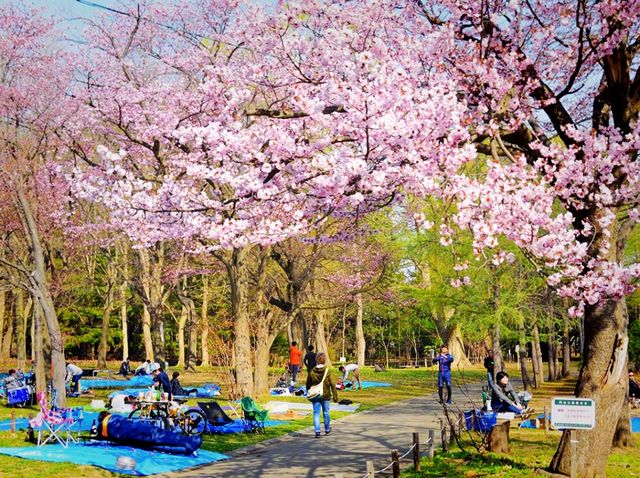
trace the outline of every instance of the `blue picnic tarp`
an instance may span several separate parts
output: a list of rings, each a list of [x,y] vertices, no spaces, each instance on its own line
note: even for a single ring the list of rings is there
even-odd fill
[[[220,386],[212,384],[210,385],[206,385],[202,387],[197,387],[197,391],[195,395],[196,398],[212,398],[220,394]],[[145,393],[149,391],[149,388],[128,388],[121,390],[117,390],[109,394],[110,399],[117,395],[137,396],[141,393]],[[174,398],[190,398],[187,396],[174,396]]]
[[[226,459],[229,457],[216,452],[205,450],[199,450],[196,456],[173,455],[156,451],[143,450],[126,446],[119,446],[111,444],[97,442],[84,445],[71,445],[65,448],[60,445],[48,445],[40,447],[35,446],[15,448],[0,448],[0,454],[8,455],[27,459],[51,462],[69,462],[80,465],[90,465],[100,467],[114,472],[136,476],[142,476],[173,472]],[[131,470],[124,469],[117,465],[119,459],[121,464],[135,463],[135,468]],[[127,457],[133,460],[125,461],[120,457]]]
[[[636,433],[640,433],[640,417],[632,417],[631,420],[631,431]]]
[[[101,378],[87,378],[83,377],[80,382],[82,386],[90,389],[95,388],[129,388],[149,386],[153,384],[153,377],[149,375],[132,376],[129,380],[123,379]]]

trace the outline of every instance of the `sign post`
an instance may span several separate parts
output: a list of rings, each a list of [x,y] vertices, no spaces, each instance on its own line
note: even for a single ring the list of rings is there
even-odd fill
[[[571,446],[571,467],[570,474],[571,478],[577,477],[577,460],[576,462],[578,440],[573,438],[576,436],[572,430],[592,430],[595,426],[595,402],[591,399],[572,397],[554,397],[552,400],[551,415],[551,423],[556,429],[569,430]]]

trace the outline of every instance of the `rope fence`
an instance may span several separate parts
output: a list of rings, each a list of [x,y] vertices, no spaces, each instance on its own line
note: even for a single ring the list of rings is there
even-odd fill
[[[436,430],[428,429],[428,438],[422,444],[420,441],[419,433],[413,432],[413,445],[401,456],[396,448],[391,451],[391,462],[379,470],[375,470],[373,461],[366,461],[366,473],[360,478],[374,478],[376,475],[391,471],[394,478],[400,478],[400,462],[411,455],[413,462],[413,467],[414,471],[420,471],[420,461],[423,454],[420,449],[424,447],[424,454],[429,460],[433,460],[436,446],[435,443]],[[442,449],[446,451],[448,448],[448,441],[447,437],[448,433],[446,425],[440,420],[440,431]],[[334,478],[343,478],[342,473],[334,474]]]

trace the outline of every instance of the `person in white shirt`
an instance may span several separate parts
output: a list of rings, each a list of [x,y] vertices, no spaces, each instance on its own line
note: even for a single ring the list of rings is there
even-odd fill
[[[71,392],[80,394],[80,387],[79,382],[81,377],[84,371],[79,367],[70,363],[66,363],[66,374],[65,383],[72,382],[72,388]]]
[[[142,375],[150,375],[151,372],[149,368],[150,364],[149,360],[145,360],[139,367],[137,367],[134,373],[135,376]]]
[[[353,373],[354,380],[353,381],[354,383],[353,388],[355,389],[357,384],[359,389],[362,389],[362,384],[359,373],[359,368],[357,364],[350,363],[345,366],[339,366],[339,371],[343,373],[342,381],[344,385],[347,380],[349,373]]]

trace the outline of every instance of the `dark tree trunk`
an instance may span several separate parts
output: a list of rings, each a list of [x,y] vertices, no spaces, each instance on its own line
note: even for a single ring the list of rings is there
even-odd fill
[[[573,437],[578,440],[577,461],[578,476],[586,478],[606,475],[607,460],[625,399],[628,379],[626,365],[628,339],[627,334],[627,314],[625,300],[611,300],[585,308],[584,324],[585,336],[583,364],[575,393],[576,397],[587,397],[595,400],[596,418],[595,431],[572,431]],[[553,472],[569,475],[571,468],[571,448],[569,432],[565,431],[550,467]]]
[[[536,387],[540,387],[544,380],[543,373],[544,375],[543,367],[542,354],[540,345],[540,341],[539,332],[537,324],[534,324],[532,328],[532,362],[534,377],[534,382]]]
[[[532,387],[527,366],[527,355],[526,338],[524,320],[520,320],[519,325],[519,362],[522,380],[525,391],[531,391]]]
[[[564,378],[570,376],[571,347],[569,331],[570,329],[570,324],[568,315],[565,312],[563,322],[562,347],[562,377]]]

